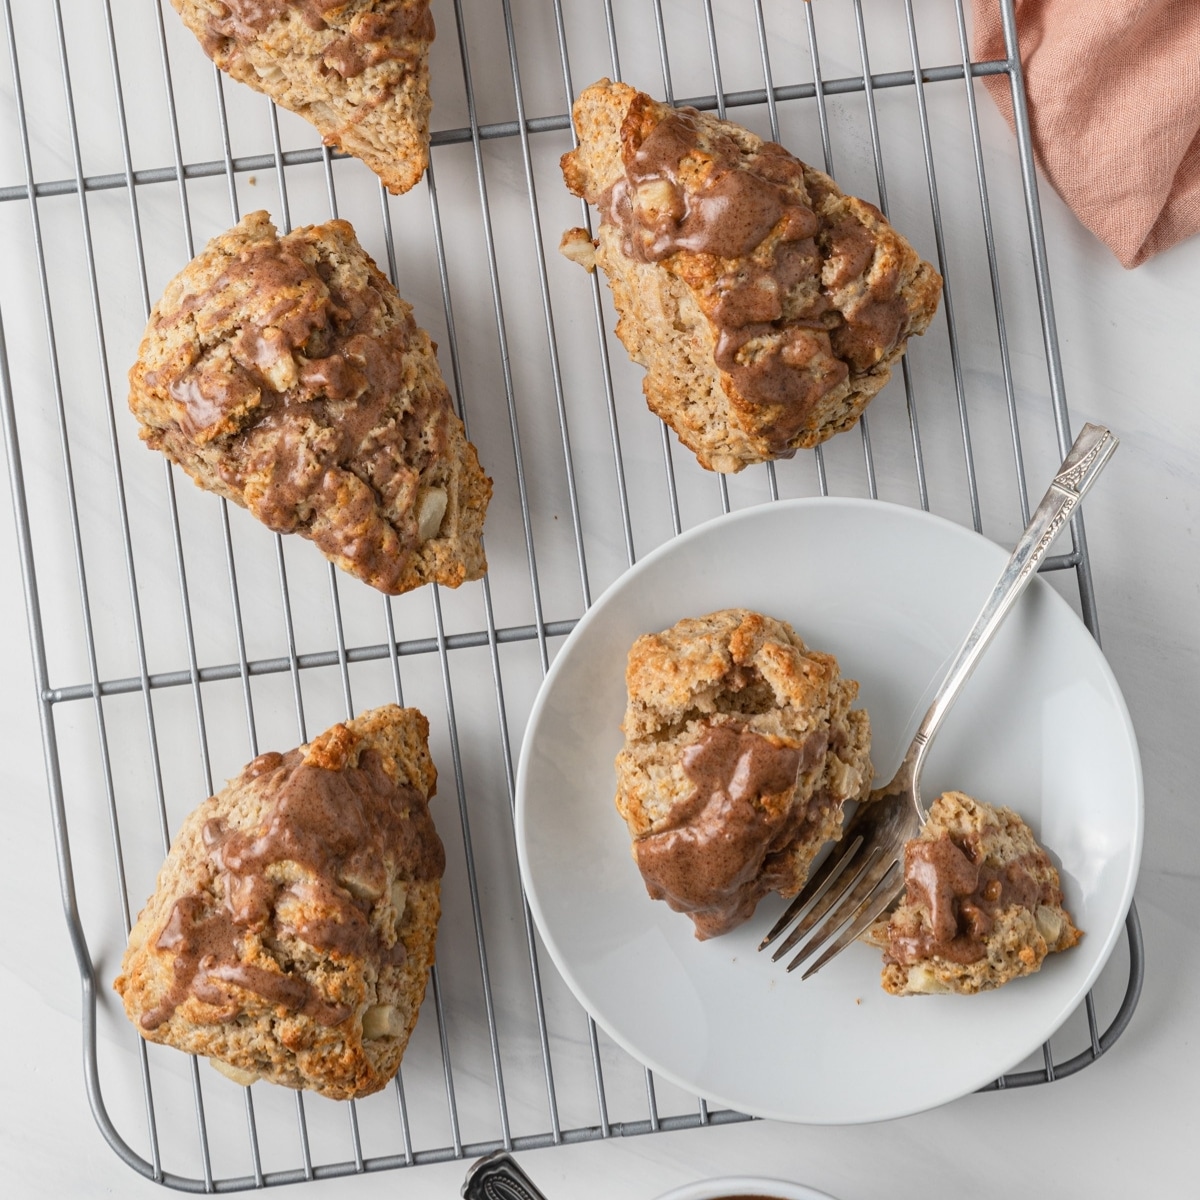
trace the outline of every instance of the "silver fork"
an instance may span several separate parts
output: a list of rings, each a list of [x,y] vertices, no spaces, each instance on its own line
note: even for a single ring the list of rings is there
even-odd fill
[[[904,890],[903,855],[905,843],[916,835],[929,814],[920,796],[920,775],[927,749],[991,639],[1025,589],[1054,538],[1097,477],[1119,442],[1107,428],[1087,423],[1081,431],[1026,528],[993,591],[954,660],[891,782],[871,793],[869,802],[859,805],[837,845],[760,944],[760,951],[772,943],[800,914],[804,914],[772,956],[776,962],[808,934],[812,935],[786,968],[790,972],[809,959],[830,937],[834,939],[801,978],[815,974],[869,927]]]

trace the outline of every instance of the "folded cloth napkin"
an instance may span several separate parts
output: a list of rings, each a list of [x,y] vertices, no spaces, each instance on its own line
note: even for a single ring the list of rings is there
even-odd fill
[[[1034,149],[1045,176],[1086,227],[1105,243],[1125,267],[1133,267],[1200,230],[1200,0],[1016,0],[1016,14]],[[1006,58],[998,0],[974,0],[973,56],[978,60]],[[1008,77],[992,76],[983,81],[1007,120],[1013,123]]]

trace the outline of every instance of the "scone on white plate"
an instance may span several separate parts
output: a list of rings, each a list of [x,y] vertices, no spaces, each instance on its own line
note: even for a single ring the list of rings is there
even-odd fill
[[[209,1058],[220,1071],[243,1085],[261,1079],[343,1100],[376,1092],[394,1076],[416,1022],[433,959],[445,858],[428,806],[437,778],[428,750],[428,722],[418,710],[388,705],[333,727],[298,749],[261,755],[184,820],[158,877],[156,889],[134,924],[115,987],[135,1028],[144,1038]]]
[[[905,893],[898,907],[866,932],[863,939],[885,951],[881,985],[891,994],[974,993],[997,987],[1038,970],[1047,955],[1074,947],[1082,935],[1065,909],[1058,871],[1025,822],[1011,809],[992,806],[953,790],[937,797],[920,835],[905,847]]]
[[[568,230],[560,247],[568,257],[606,274],[619,317],[616,331],[632,358],[648,370],[643,386],[650,409],[670,425],[703,466],[723,473],[792,454],[853,426],[903,354],[909,336],[925,332],[938,306],[942,280],[872,204],[842,193],[831,178],[732,122],[690,109],[674,109],[627,85],[602,80],[583,91],[572,110],[579,145],[561,159],[567,188],[599,209],[600,223],[595,242],[584,229]]]
[[[803,885],[813,858],[824,844],[841,836],[843,804],[866,796],[871,781],[870,728],[866,711],[851,708],[859,685],[841,676],[835,657],[808,649],[789,624],[745,609],[730,609],[680,621],[663,632],[640,636],[629,651],[626,677],[628,702],[623,728],[626,743],[616,760],[618,808],[632,836],[632,851],[650,896],[691,917],[698,939],[722,934],[746,920],[769,891],[793,896]]]

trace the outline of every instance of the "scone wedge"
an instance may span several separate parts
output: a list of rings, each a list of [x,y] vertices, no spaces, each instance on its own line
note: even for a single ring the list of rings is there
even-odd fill
[[[1082,936],[1066,910],[1057,870],[1024,821],[1010,809],[990,805],[959,792],[945,792],[935,800],[919,836],[905,844],[905,891],[898,908],[869,928],[863,940],[884,949],[882,985],[890,994],[974,993],[995,988],[1038,970],[1048,954],[1073,947]]]
[[[384,592],[395,595],[432,581],[453,587],[486,571],[481,532],[492,487],[453,407],[428,334],[416,325],[410,308],[358,243],[351,225],[337,220],[278,236],[266,213],[257,211],[211,242],[169,285],[151,314],[130,379],[129,403],[144,441],[180,465],[198,485],[240,504],[275,532],[302,534],[338,566]]]
[[[740,126],[691,109],[674,109],[622,83],[602,80],[583,91],[572,110],[579,145],[561,159],[567,188],[599,209],[600,224],[594,244],[585,229],[568,230],[560,247],[567,256],[606,273],[619,317],[617,333],[632,358],[648,370],[643,385],[648,404],[711,471],[731,472],[813,446],[854,425],[871,398],[884,386],[911,336],[926,331],[940,299],[941,278],[871,204],[843,194],[829,177]]]
[[[405,192],[420,180],[428,164],[430,102],[428,52],[436,32],[427,0],[170,0],[184,22],[216,65],[235,79],[265,94],[315,125],[326,143],[364,161],[394,194]]]
[[[428,753],[428,723],[420,711],[389,706],[367,712],[284,754],[264,753],[186,818],[170,849],[153,894],[132,929],[115,988],[140,1035],[213,1060],[213,1065],[241,1084],[263,1079],[342,1100],[378,1091],[394,1076],[415,1025],[434,953],[445,854],[427,806],[436,784],[436,771]]]
[[[681,620],[668,630],[639,637],[629,652],[626,676],[628,701],[623,727],[626,742],[616,760],[617,808],[630,830],[633,855],[651,896],[690,916],[700,940],[724,933],[746,920],[767,892],[798,893],[821,846],[840,837],[844,803],[865,797],[871,781],[869,718],[864,710],[851,708],[859,685],[843,677],[833,656],[810,650],[787,623],[742,608]]]

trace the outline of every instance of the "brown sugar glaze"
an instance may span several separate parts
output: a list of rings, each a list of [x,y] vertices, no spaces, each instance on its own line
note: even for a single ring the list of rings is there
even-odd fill
[[[389,60],[415,64],[425,43],[433,41],[435,31],[427,0],[386,0],[371,11],[355,15],[346,25],[344,34],[325,47],[321,58],[325,66],[345,78],[357,76],[370,67]],[[244,43],[255,40],[274,21],[286,15],[290,10],[297,11],[309,28],[317,32],[329,28],[326,18],[347,7],[346,0],[224,0],[225,15],[215,12],[209,13],[201,41],[210,56],[225,49],[228,41]]]
[[[778,409],[768,434],[775,454],[785,454],[821,397],[845,381],[851,370],[865,371],[885,357],[908,332],[909,316],[895,277],[879,279],[854,305],[852,316],[833,305],[829,294],[865,274],[876,251],[870,231],[839,207],[824,213],[829,186],[781,146],[769,142],[748,153],[730,134],[703,129],[694,109],[678,109],[658,118],[652,102],[641,96],[632,103],[621,128],[624,174],[600,201],[603,218],[621,230],[625,255],[645,263],[680,256],[671,268],[687,282],[704,280],[707,272],[716,271],[716,280],[697,289],[698,303],[716,328],[715,360],[748,404]],[[694,269],[687,256],[709,256]]]
[[[402,413],[387,415],[394,397],[405,392],[405,353],[417,329],[376,271],[341,282],[303,229],[282,238],[247,245],[203,292],[187,295],[158,318],[162,327],[191,322],[205,350],[195,362],[173,362],[146,376],[147,387],[164,386],[179,406],[179,429],[195,446],[220,441],[223,451],[216,466],[223,483],[267,526],[280,534],[302,530],[326,553],[353,559],[357,571],[385,591],[396,591],[420,542],[414,508],[422,471],[446,452],[447,427],[434,410],[445,398],[438,390],[412,391]],[[350,496],[344,474],[351,473],[368,486]],[[373,511],[372,494],[393,520],[387,524]],[[240,328],[225,340],[227,325],[245,312]],[[147,438],[157,448],[176,433]]]
[[[929,914],[928,927],[915,936],[891,936],[887,950],[888,957],[904,966],[934,956],[960,965],[977,961],[986,954],[985,939],[992,929],[996,912],[1013,905],[1035,910],[1038,904],[1062,904],[1062,893],[1050,883],[1040,884],[1029,868],[1044,870],[1049,863],[1044,854],[1023,857],[999,867],[982,860],[978,847],[969,842],[961,846],[946,834],[933,840],[913,839],[905,847],[905,882],[909,900],[924,904]]]
[[[710,725],[700,738],[682,751],[681,767],[695,789],[672,808],[662,828],[635,843],[636,860],[651,898],[665,900],[672,909],[690,914],[699,938],[716,937],[750,917],[759,899],[774,887],[769,858],[796,840],[806,821],[815,819],[824,798],[816,797],[808,804],[762,805],[762,798],[793,790],[799,773],[811,767],[827,749],[825,733],[811,734],[802,747],[780,745],[735,720]]]
[[[243,830],[229,829],[220,819],[209,820],[202,833],[213,868],[212,891],[186,895],[176,902],[155,946],[173,954],[173,984],[158,1004],[140,1018],[146,1030],[160,1026],[189,995],[212,1005],[231,1007],[229,984],[237,985],[287,1009],[304,1013],[323,1025],[335,1025],[350,1014],[345,1006],[326,1002],[303,976],[286,974],[245,961],[245,942],[291,936],[335,958],[362,956],[383,966],[403,964],[406,950],[398,937],[386,938],[371,920],[374,898],[383,897],[388,881],[387,863],[404,864],[406,878],[421,882],[440,878],[444,870],[444,851],[423,796],[410,786],[393,783],[375,750],[362,751],[357,765],[334,771],[304,764],[299,749],[286,754],[266,753],[244,768],[241,783],[260,778],[275,797],[257,823]],[[301,867],[299,880],[285,881],[297,871],[270,870],[284,863]],[[354,892],[340,881],[354,880]]]

